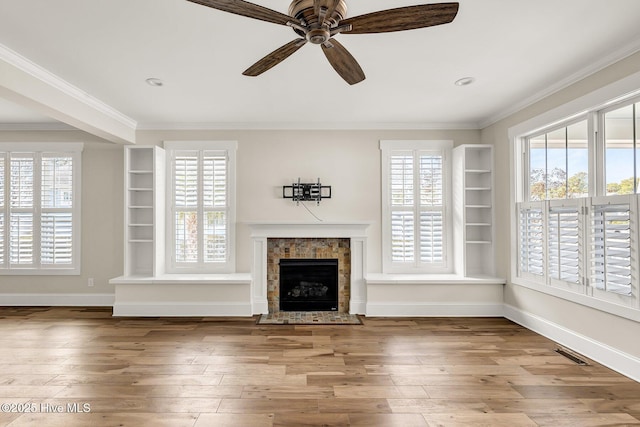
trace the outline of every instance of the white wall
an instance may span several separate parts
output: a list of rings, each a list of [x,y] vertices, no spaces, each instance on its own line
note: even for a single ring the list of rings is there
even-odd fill
[[[384,139],[452,139],[456,145],[467,143],[479,143],[479,131],[472,130],[446,131],[283,131],[145,131],[138,134],[139,144],[160,144],[165,140],[238,140],[237,165],[237,272],[249,272],[251,248],[247,222],[292,221],[317,221],[303,206],[298,206],[290,200],[282,198],[282,185],[290,185],[299,178],[313,182],[320,178],[323,185],[332,185],[332,198],[322,201],[319,207],[311,203],[306,204],[316,215],[325,221],[370,221],[367,266],[368,272],[381,272],[381,206],[380,159],[379,140]]]
[[[556,339],[575,339],[584,352],[594,351],[594,358],[597,352],[609,348],[611,352],[637,359],[635,363],[640,363],[640,341],[634,338],[640,336],[640,324],[617,316],[586,307],[555,297],[508,283],[505,289],[505,303],[517,320],[534,329],[548,328],[549,334]],[[514,126],[634,73],[640,69],[640,53],[637,53],[510,116],[481,131],[481,142],[494,144],[496,168],[496,223],[506,225],[497,229],[497,272],[500,277],[510,277],[510,257],[515,255],[517,248],[511,247],[510,220],[509,186],[511,179],[508,166],[511,160],[509,153],[508,129]]]

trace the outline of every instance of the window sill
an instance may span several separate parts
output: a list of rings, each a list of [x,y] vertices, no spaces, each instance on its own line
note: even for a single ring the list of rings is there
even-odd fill
[[[598,299],[592,296],[582,293],[572,291],[558,287],[537,283],[530,280],[514,277],[511,282],[513,285],[523,287],[574,303],[634,321],[640,323],[640,310],[635,307],[617,304],[609,301]]]
[[[377,273],[367,275],[365,280],[368,285],[414,284],[422,285],[439,284],[487,284],[504,285],[507,281],[501,278],[486,276],[480,276],[466,277],[461,275],[451,274],[394,274]]]
[[[231,273],[213,274],[210,273],[206,274],[165,274],[156,276],[146,275],[121,276],[110,280],[109,284],[251,284],[252,281],[250,273]]]

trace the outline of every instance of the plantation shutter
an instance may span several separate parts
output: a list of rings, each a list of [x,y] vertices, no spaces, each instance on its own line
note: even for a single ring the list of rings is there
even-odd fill
[[[34,265],[34,154],[25,153],[13,155],[10,160],[10,181],[9,202],[10,206],[9,229],[9,251],[10,265],[29,266]]]
[[[410,211],[394,211],[391,215],[391,236],[392,240],[391,245],[392,260],[395,262],[413,262],[415,258],[414,253],[415,246],[414,237],[414,214]]]
[[[391,215],[391,262],[422,264],[444,264],[445,245],[444,226],[444,181],[443,156],[441,152],[417,151],[396,152],[390,156],[389,178]]]
[[[208,263],[226,262],[228,258],[228,210],[229,206],[227,160],[225,151],[193,151],[176,151],[174,159],[174,163],[175,255],[176,264],[202,265]]]
[[[11,144],[0,144],[0,167],[0,274],[43,274],[38,271],[56,270],[55,274],[80,274],[79,256],[80,194],[75,190],[79,184],[82,144],[76,143],[56,144],[40,143]]]
[[[519,216],[519,262],[520,272],[536,276],[544,276],[544,215],[543,204],[539,202],[523,202],[518,204]]]
[[[420,218],[420,258],[422,262],[429,263],[440,263],[444,261],[444,217],[443,194],[444,191],[443,158],[442,154],[423,154],[419,156]]]
[[[600,290],[628,296],[632,295],[632,243],[631,214],[630,203],[621,203],[617,204],[592,204],[591,209],[591,285]]]
[[[198,191],[198,151],[180,152],[176,153],[174,164],[174,175],[175,239],[175,259],[177,263],[194,263],[198,262]]]
[[[73,260],[73,162],[72,156],[65,156],[43,155],[41,163],[41,217],[40,221],[41,233],[41,257],[40,262],[44,265],[57,265],[72,264]]]
[[[414,160],[413,153],[407,153],[397,154],[390,156],[391,228],[391,254],[393,262],[413,262],[415,259],[415,242],[414,177]]]
[[[205,262],[222,262],[226,261],[227,243],[227,218],[226,214],[227,202],[227,160],[224,153],[209,152],[205,152],[203,162],[203,183],[204,213],[205,217],[204,224],[204,254]]]
[[[582,228],[580,218],[580,207],[574,203],[574,206],[558,206],[550,205],[548,212],[548,265],[550,278],[561,281],[572,283],[579,283],[580,279],[582,252],[581,243]]]

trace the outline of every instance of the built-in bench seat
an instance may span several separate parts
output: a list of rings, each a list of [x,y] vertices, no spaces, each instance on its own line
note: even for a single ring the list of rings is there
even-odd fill
[[[154,284],[175,284],[179,283],[184,284],[251,284],[251,273],[222,273],[220,274],[164,274],[155,276],[149,275],[143,275],[121,276],[110,280],[110,284],[141,284],[145,283]]]
[[[497,284],[506,284],[505,279],[495,277],[483,276],[467,277],[455,274],[400,274],[378,273],[367,274],[365,278],[367,285],[413,284]]]
[[[120,276],[109,281],[115,287],[115,299],[113,309],[114,316],[252,316],[251,297],[251,287],[252,279],[250,273],[223,273],[221,274],[181,274],[143,275]]]
[[[366,275],[367,299],[366,312],[368,316],[502,316],[503,310],[503,291],[505,280],[493,277],[466,277],[454,274],[390,274],[375,273]]]

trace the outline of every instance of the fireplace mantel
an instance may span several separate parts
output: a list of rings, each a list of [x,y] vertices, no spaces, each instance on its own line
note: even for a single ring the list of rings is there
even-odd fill
[[[252,306],[253,314],[268,314],[267,287],[267,238],[349,238],[351,251],[351,296],[349,310],[350,314],[366,314],[366,287],[365,282],[367,229],[371,223],[366,222],[248,222],[252,242],[253,256],[251,271],[252,275]]]
[[[367,237],[366,231],[371,223],[367,222],[315,222],[311,223],[307,222],[248,222],[251,232],[251,237],[260,237],[307,238],[338,237]]]

